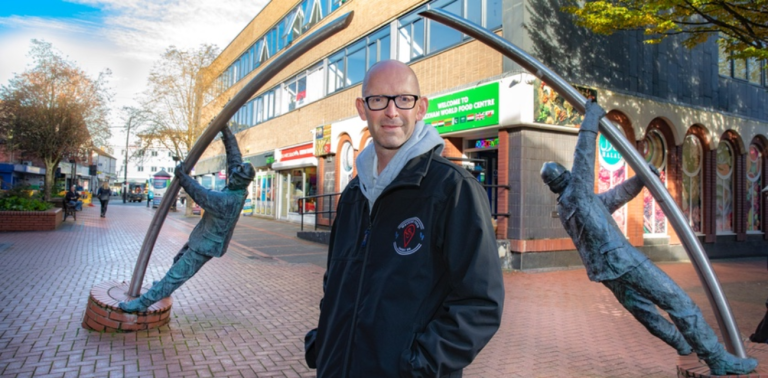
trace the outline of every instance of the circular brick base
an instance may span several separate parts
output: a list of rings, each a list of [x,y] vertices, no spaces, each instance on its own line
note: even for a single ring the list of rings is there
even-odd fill
[[[695,353],[687,356],[680,356],[678,359],[677,373],[679,378],[698,378],[719,377],[711,375],[708,366],[702,361],[699,360]],[[759,361],[759,365],[755,371],[746,375],[730,375],[721,377],[757,378],[761,377],[768,378],[768,344],[762,343],[759,344],[746,341],[744,346],[748,356],[755,358]]]
[[[132,299],[126,295],[129,289],[129,283],[123,282],[111,281],[98,284],[91,289],[86,311],[82,323],[82,328],[103,332],[131,332],[161,327],[169,323],[173,300],[169,297],[165,298],[149,307],[146,313],[126,313],[117,306],[119,302]],[[150,288],[145,286],[141,288],[143,293]]]

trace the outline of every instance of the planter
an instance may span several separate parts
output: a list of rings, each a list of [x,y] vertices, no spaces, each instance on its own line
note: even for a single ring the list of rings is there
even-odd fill
[[[54,205],[55,208],[63,208],[64,200],[64,198],[62,197],[54,197],[56,198],[51,198],[48,202]]]
[[[44,211],[0,211],[0,232],[15,231],[47,231],[54,230],[62,223],[63,215],[63,210],[59,208],[55,208]]]

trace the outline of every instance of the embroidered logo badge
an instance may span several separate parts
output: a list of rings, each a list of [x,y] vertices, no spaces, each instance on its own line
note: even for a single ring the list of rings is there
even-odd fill
[[[400,255],[410,255],[419,250],[422,246],[421,242],[425,239],[424,230],[424,226],[421,220],[417,217],[412,217],[404,221],[399,225],[395,234],[395,240],[393,244],[395,251]]]

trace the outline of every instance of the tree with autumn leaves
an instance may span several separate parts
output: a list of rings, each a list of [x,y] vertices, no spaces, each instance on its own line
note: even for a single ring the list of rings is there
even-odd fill
[[[44,190],[44,199],[50,199],[50,193],[54,183],[54,174],[62,158],[82,159],[87,157],[92,148],[105,145],[110,134],[107,120],[111,95],[107,87],[107,80],[110,74],[108,70],[101,73],[94,79],[74,63],[67,60],[54,50],[51,44],[43,41],[33,40],[30,55],[34,63],[32,67],[10,79],[8,84],[0,87],[0,133],[6,141],[7,148],[17,149],[34,155],[43,160],[46,168]]]
[[[190,150],[207,125],[201,122],[200,117],[204,99],[204,90],[214,79],[205,74],[203,68],[211,64],[218,54],[218,47],[204,44],[197,48],[183,49],[172,46],[168,47],[159,60],[153,65],[148,78],[147,87],[139,99],[143,128],[138,134],[141,139],[143,149],[151,148],[155,146],[163,146],[181,158]]]
[[[768,59],[768,0],[753,0],[729,2],[716,0],[598,0],[585,2],[575,1],[562,9],[577,16],[577,24],[585,27],[596,33],[608,35],[620,30],[643,30],[648,37],[646,43],[657,43],[669,36],[680,35],[685,36],[684,45],[690,48],[704,42],[713,35],[721,37],[718,42],[725,53],[732,59]]]

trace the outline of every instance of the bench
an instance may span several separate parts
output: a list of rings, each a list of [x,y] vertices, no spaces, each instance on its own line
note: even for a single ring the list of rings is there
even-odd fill
[[[66,221],[67,217],[67,216],[71,215],[76,222],[76,208],[75,210],[76,205],[74,205],[68,202],[63,202],[63,208],[64,212],[63,217],[63,221]]]

